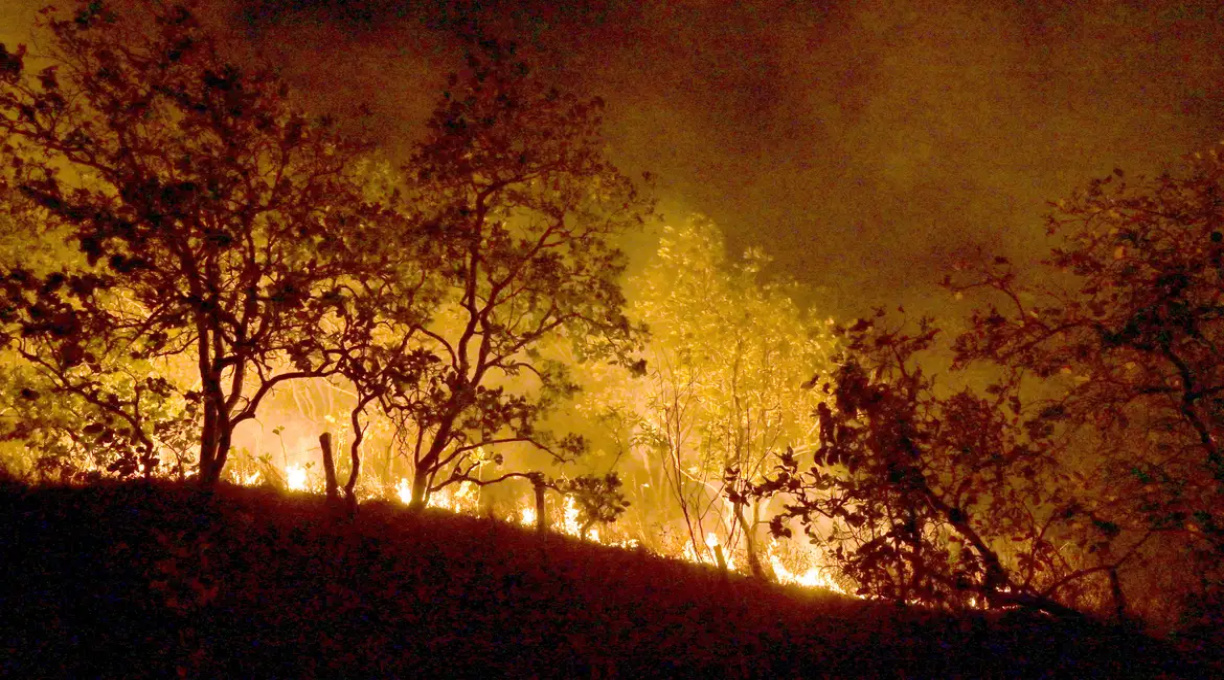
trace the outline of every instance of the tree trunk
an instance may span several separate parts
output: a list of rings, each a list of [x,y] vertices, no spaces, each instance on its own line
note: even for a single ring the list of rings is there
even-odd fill
[[[218,426],[219,434],[216,445],[214,463],[214,470],[215,476],[212,483],[216,483],[220,479],[227,461],[232,439],[232,425],[228,419],[228,414],[218,414]]]
[[[428,484],[428,471],[418,467],[414,472],[410,503],[408,508],[418,510],[426,507]]]
[[[344,488],[346,506],[350,513],[355,513],[357,506],[357,499],[355,493],[355,486],[359,476],[361,465],[360,454],[358,448],[358,442],[355,441],[350,451],[351,463],[350,476]]]
[[[548,531],[548,517],[546,512],[545,495],[545,488],[542,479],[533,479],[533,488],[535,497],[536,513],[536,528],[538,532],[543,533]]]
[[[213,487],[219,482],[225,462],[218,454],[219,444],[215,440],[203,442],[201,446],[201,458],[198,477],[199,483],[205,487]]]
[[[1116,566],[1109,571],[1111,591],[1115,610],[1115,615],[1117,623],[1124,623],[1128,621],[1127,608],[1127,602],[1120,581]]]
[[[325,479],[326,496],[329,501],[335,501],[339,498],[334,459],[333,457],[331,436],[329,432],[324,432],[319,437],[322,454]]]
[[[760,555],[759,546],[761,545],[759,531],[766,525],[760,520],[761,504],[758,500],[752,504],[753,512],[752,531],[749,532],[753,543],[755,554]],[[766,580],[777,581],[777,575],[770,560],[759,562]]]
[[[206,401],[200,440],[200,450],[197,480],[202,486],[209,487],[213,486],[219,478],[221,472],[216,469],[216,447],[217,435],[216,412]]]
[[[357,503],[355,488],[361,469],[361,458],[360,449],[363,441],[366,428],[360,425],[360,417],[366,405],[373,400],[373,396],[367,395],[359,400],[350,414],[350,419],[353,432],[353,439],[350,446],[350,475],[344,488],[346,502],[349,512],[352,513],[356,511]],[[388,469],[390,463],[388,455]]]
[[[755,534],[755,527],[749,524],[743,514],[743,505],[738,503],[734,506],[734,515],[740,527],[744,537],[748,564],[750,572],[754,577],[762,579],[769,579],[770,575],[765,569],[761,561]]]
[[[199,468],[199,482],[206,487],[215,486],[220,479],[227,460],[232,438],[232,425],[228,419],[228,414],[219,406],[211,406],[206,402],[204,425],[201,437],[201,450]]]
[[[360,446],[364,438],[364,429],[359,427],[355,427],[354,432],[354,438],[350,448],[350,475],[344,487],[345,496],[351,508],[356,506],[355,488],[361,469],[361,465]],[[354,424],[356,424],[356,417],[354,417]]]

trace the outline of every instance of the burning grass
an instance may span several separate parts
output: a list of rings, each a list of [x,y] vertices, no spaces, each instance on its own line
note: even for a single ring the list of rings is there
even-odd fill
[[[954,616],[772,585],[636,550],[615,549],[554,534],[542,536],[517,524],[430,510],[415,513],[394,502],[366,502],[355,519],[336,513],[318,496],[226,485],[209,494],[187,486],[138,483],[75,488],[6,486],[0,492],[0,607],[0,676],[225,676],[236,677],[387,676],[497,677],[613,675],[631,677],[698,675],[713,677],[886,676],[1039,676],[1049,674],[1092,677],[1193,675],[1194,668],[1156,641],[1105,628],[1018,614]]]

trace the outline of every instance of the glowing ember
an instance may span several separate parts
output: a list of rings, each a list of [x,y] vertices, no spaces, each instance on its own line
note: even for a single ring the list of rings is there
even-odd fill
[[[297,464],[291,464],[285,469],[286,483],[290,490],[299,491],[307,490],[307,473],[304,467]]]

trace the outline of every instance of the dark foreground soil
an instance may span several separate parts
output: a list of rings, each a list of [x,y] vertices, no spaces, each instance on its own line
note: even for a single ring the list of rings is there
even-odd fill
[[[1016,613],[953,616],[766,584],[635,551],[600,547],[488,520],[369,502],[354,519],[328,509],[322,498],[227,486],[210,493],[175,485],[134,483],[77,488],[0,485],[0,674],[10,677],[777,677],[1206,677],[1210,673],[1159,641],[1094,624]]]

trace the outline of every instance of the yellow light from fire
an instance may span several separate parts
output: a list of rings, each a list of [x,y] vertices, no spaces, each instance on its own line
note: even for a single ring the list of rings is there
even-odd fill
[[[778,582],[806,587],[818,587],[844,594],[848,594],[840,585],[833,581],[825,570],[818,566],[813,566],[800,573],[788,569],[777,553],[778,544],[772,541],[768,551],[768,559]],[[464,482],[456,488],[448,488],[431,495],[428,505],[457,512],[472,512],[477,504],[478,486]],[[579,538],[581,532],[580,511],[573,497],[566,497],[561,530],[566,534]],[[712,563],[714,549],[722,544],[717,532],[707,532],[705,539],[709,554],[698,555],[691,544],[686,545],[681,558],[699,564]],[[305,467],[295,463],[285,469],[286,484],[290,490],[303,491],[308,489],[308,475]],[[397,497],[404,504],[410,504],[412,494],[411,485],[406,478],[400,478],[394,488]],[[537,521],[536,508],[529,506],[520,508],[518,522],[525,526],[534,526]],[[261,472],[257,470],[241,477],[242,485],[256,485],[262,478]],[[639,546],[638,540],[610,541],[608,545],[631,549]],[[587,541],[603,543],[597,528],[588,529]],[[729,553],[725,555],[728,569],[735,570],[734,558]]]
[[[564,504],[563,521],[561,525],[561,531],[566,534],[575,537],[582,538],[582,522],[580,522],[580,511],[574,498],[567,496]],[[604,543],[597,527],[591,527],[587,529],[586,540],[597,543]]]
[[[776,580],[780,583],[796,585],[813,588],[822,588],[844,594],[848,594],[844,589],[830,578],[826,571],[818,566],[812,566],[802,573],[796,573],[787,568],[782,562],[776,551],[777,543],[773,542],[770,546],[768,554],[770,564],[773,569]]]
[[[716,564],[715,547],[721,545],[721,540],[715,532],[707,532],[704,542],[709,550],[699,552],[692,542],[686,542],[679,558],[697,564]],[[733,552],[724,550],[724,560],[729,571],[735,571],[736,565]]]
[[[574,536],[578,536],[581,528],[578,521],[579,511],[573,498],[571,497],[566,497],[564,507],[564,514],[563,529],[564,533]]]
[[[527,526],[532,526],[536,523],[537,517],[537,513],[534,507],[523,507],[520,513],[520,524]]]
[[[465,481],[458,484],[457,489],[453,486],[447,487],[430,495],[427,505],[431,507],[443,509],[453,512],[464,512],[476,510],[478,489],[476,485]]]
[[[305,468],[297,464],[291,464],[285,469],[286,478],[286,482],[289,489],[296,491],[301,491],[307,489],[307,474]]]

